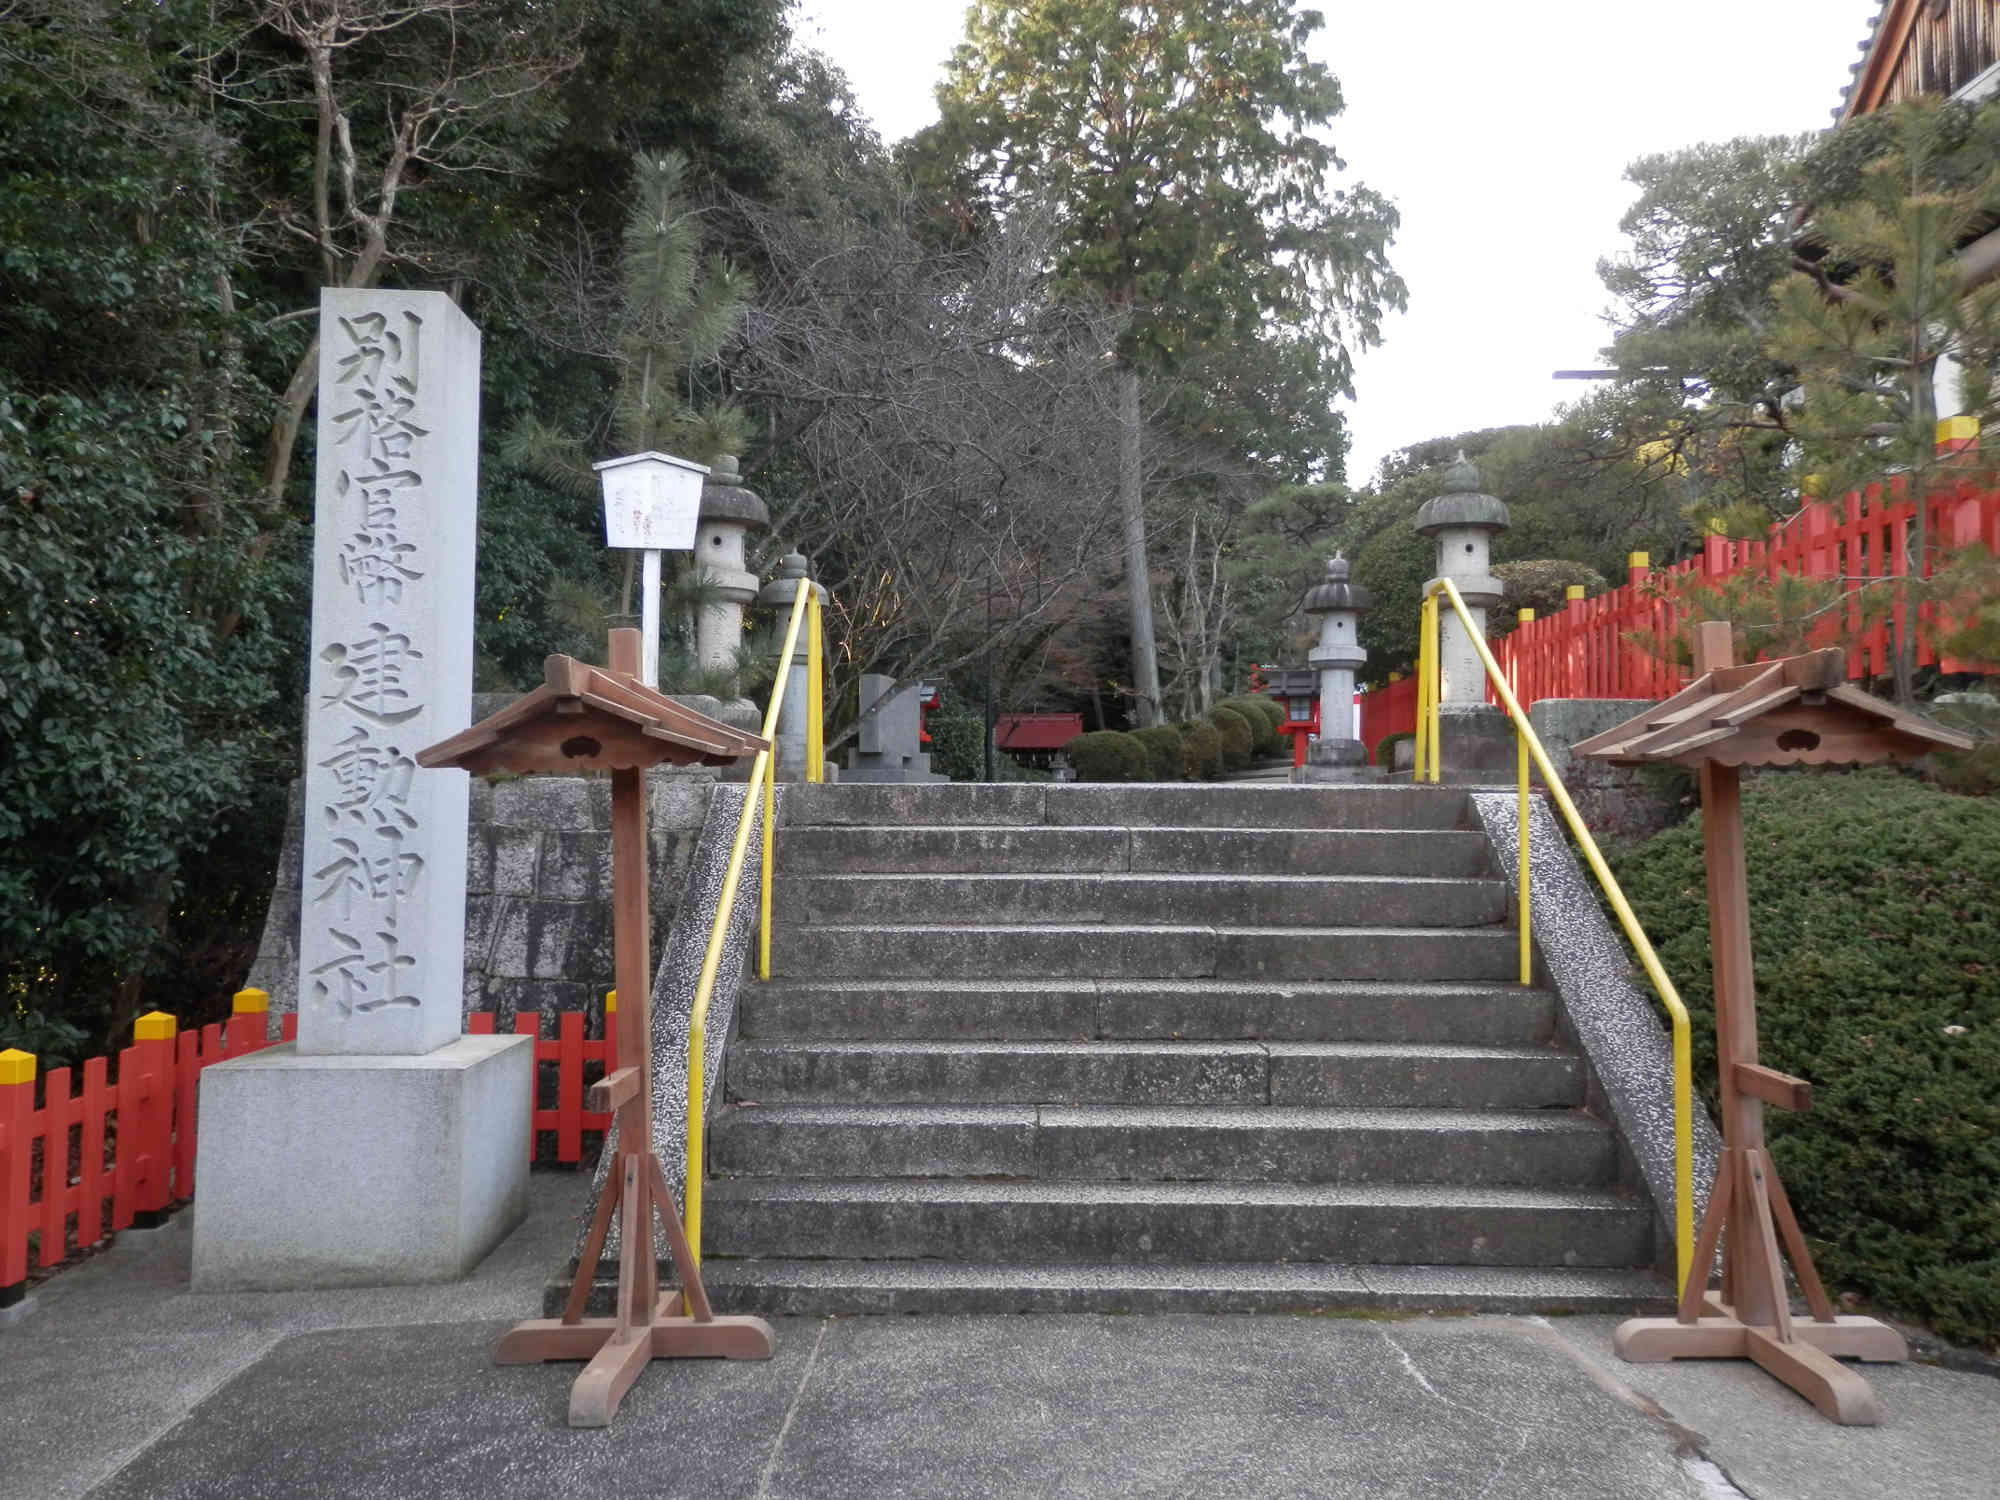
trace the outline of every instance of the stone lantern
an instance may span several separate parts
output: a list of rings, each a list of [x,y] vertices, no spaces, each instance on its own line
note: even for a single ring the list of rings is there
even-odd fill
[[[1441,493],[1421,506],[1412,524],[1419,533],[1436,539],[1438,576],[1454,583],[1483,639],[1488,610],[1501,602],[1505,585],[1490,573],[1491,540],[1511,524],[1507,506],[1499,499],[1482,491],[1480,470],[1461,453],[1445,475]],[[1516,750],[1502,710],[1487,703],[1485,673],[1476,645],[1447,601],[1441,601],[1439,626],[1441,743],[1444,769],[1461,772],[1513,772]]]
[[[702,489],[693,559],[697,572],[721,592],[721,600],[702,609],[697,620],[697,661],[702,670],[732,669],[742,639],[744,606],[758,597],[758,579],[746,568],[745,545],[748,532],[769,528],[769,514],[764,502],[752,491],[740,485],[737,459],[727,455],[715,457]]]
[[[1368,655],[1358,644],[1358,617],[1372,602],[1366,589],[1349,581],[1350,565],[1342,556],[1327,561],[1325,579],[1306,594],[1300,609],[1319,620],[1319,636],[1308,662],[1319,673],[1320,736],[1307,748],[1305,764],[1300,768],[1299,780],[1351,779],[1367,774],[1368,750],[1353,734],[1353,696],[1356,673]]]

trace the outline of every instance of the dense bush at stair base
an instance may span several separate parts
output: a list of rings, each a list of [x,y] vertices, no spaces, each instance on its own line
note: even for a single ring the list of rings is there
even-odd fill
[[[1148,779],[1155,781],[1179,781],[1186,777],[1186,746],[1178,730],[1170,725],[1158,725],[1134,731],[1132,735],[1145,748],[1148,759]]]
[[[1223,746],[1220,732],[1204,719],[1176,725],[1185,747],[1185,775],[1190,780],[1212,780],[1221,775],[1223,768]]]
[[[1218,707],[1209,714],[1208,719],[1222,738],[1224,769],[1235,770],[1247,768],[1253,759],[1255,740],[1251,724],[1243,714],[1226,707]]]
[[[1147,747],[1133,735],[1115,731],[1096,731],[1077,736],[1065,744],[1063,752],[1081,781],[1108,782],[1143,782],[1149,779]]]
[[[1954,797],[1896,771],[1749,773],[1744,802],[1762,1062],[1813,1083],[1814,1107],[1802,1116],[1767,1110],[1773,1155],[1829,1290],[1856,1290],[1888,1310],[1920,1318],[1948,1338],[2000,1344],[2000,800]],[[1699,815],[1614,858],[1616,875],[1694,1017],[1697,1078],[1714,1099],[1713,1006]]]

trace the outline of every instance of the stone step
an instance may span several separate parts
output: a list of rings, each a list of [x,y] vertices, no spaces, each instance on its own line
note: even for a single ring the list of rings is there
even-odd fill
[[[1087,1042],[871,1041],[738,1042],[731,1052],[726,1084],[729,1098],[747,1103],[948,1104],[1286,1104],[1373,1108],[1527,1109],[1575,1107],[1581,1100],[1581,1065],[1575,1055],[1546,1048],[1302,1042],[1091,1041]]]
[[[1616,1164],[1612,1134],[1605,1125],[1573,1110],[1488,1111],[1264,1106],[909,1106],[785,1105],[725,1110],[709,1133],[710,1170],[718,1176],[837,1177],[1010,1177],[1042,1179],[1480,1184],[1567,1187],[1603,1186],[1613,1180]]]
[[[1419,786],[1323,786],[1172,784],[1003,784],[957,783],[884,785],[850,784],[791,785],[781,791],[783,820],[788,827],[878,825],[1049,825],[1099,828],[1148,827],[1450,829],[1471,827],[1468,796],[1463,788]]]
[[[1196,923],[1221,913],[1244,924],[1324,926],[1359,924],[1401,927],[1472,927],[1504,920],[1509,907],[1507,887],[1500,879],[1382,878],[1338,875],[1092,874],[899,874],[783,875],[774,884],[774,907],[780,921],[813,925],[893,921],[917,914],[932,924]]]
[[[711,1182],[705,1197],[705,1253],[717,1257],[978,1261],[1258,1261],[1513,1266],[1641,1266],[1652,1259],[1651,1211],[1637,1200],[1607,1191],[1496,1187],[1267,1183],[994,1182],[957,1180],[799,1180],[737,1178]]]
[[[1025,1040],[1071,1038],[1278,1039],[1526,1045],[1548,1041],[1555,1023],[1554,995],[1514,984],[1183,980],[1032,979],[846,979],[778,979],[746,986],[739,1004],[739,1035],[743,1041],[818,1038],[902,1040],[972,1038]]]
[[[1124,1263],[966,1263],[921,1259],[873,1260],[714,1260],[704,1261],[704,1282],[717,1311],[773,1316],[823,1316],[876,1314],[1438,1312],[1535,1315],[1672,1313],[1674,1296],[1668,1279],[1643,1269],[1607,1268],[1293,1264],[1200,1262],[1159,1265]],[[547,1316],[559,1316],[567,1282],[555,1288]],[[592,1312],[610,1312],[612,1288],[607,1282],[602,1306]]]
[[[1429,929],[1382,927],[1229,927],[1099,924],[1056,925],[834,924],[809,926],[777,924],[772,939],[772,973],[788,977],[1074,977],[1284,979],[1504,980],[1517,974],[1517,936],[1504,928]]]
[[[812,826],[780,829],[778,871],[803,875],[853,873],[1196,873],[1472,877],[1492,874],[1490,850],[1483,833],[1467,830],[988,826]]]

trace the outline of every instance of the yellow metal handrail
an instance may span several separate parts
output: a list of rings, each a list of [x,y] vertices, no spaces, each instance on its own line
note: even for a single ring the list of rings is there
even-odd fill
[[[1578,812],[1454,584],[1443,577],[1433,581],[1424,597],[1419,650],[1419,717],[1416,736],[1415,780],[1436,783],[1440,777],[1439,650],[1440,596],[1449,601],[1480,658],[1494,690],[1515,727],[1522,756],[1519,773],[1520,892],[1522,929],[1523,983],[1528,981],[1528,783],[1526,763],[1531,758],[1669,1014],[1673,1029],[1677,1289],[1685,1289],[1693,1254],[1693,1222],[1690,1023],[1687,1011]]]
[[[816,782],[823,780],[823,729],[819,720],[823,699],[819,678],[821,613],[817,592],[810,580],[802,577],[779,659],[779,672],[761,732],[773,745],[757,753],[746,791],[696,989],[690,1018],[687,1096],[687,1151],[683,1201],[685,1230],[692,1257],[699,1265],[702,1185],[704,1064],[706,1019],[739,886],[755,811],[762,802],[760,977],[768,979],[771,876],[774,868],[774,740],[801,628],[808,629],[808,707],[806,780]]]

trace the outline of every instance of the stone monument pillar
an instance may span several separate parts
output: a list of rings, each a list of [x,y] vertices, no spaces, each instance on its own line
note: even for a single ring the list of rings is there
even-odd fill
[[[697,570],[722,594],[722,600],[701,610],[697,620],[697,661],[703,669],[732,669],[742,639],[744,606],[758,597],[758,579],[746,569],[745,544],[749,531],[768,529],[770,514],[758,495],[738,483],[738,463],[734,456],[715,457],[703,485],[694,560]]]
[[[778,779],[803,779],[805,769],[808,703],[807,676],[809,643],[805,633],[808,627],[804,622],[789,665],[781,662],[778,670],[791,673],[774,739],[774,769]],[[799,580],[809,576],[807,559],[795,550],[781,560],[777,576],[755,596],[758,603],[777,612],[775,648],[782,650],[784,631],[797,596]],[[811,586],[823,606],[827,597],[825,589],[815,583]]]
[[[1368,766],[1369,749],[1353,736],[1355,674],[1368,655],[1358,644],[1358,617],[1372,602],[1366,589],[1349,581],[1350,566],[1342,556],[1327,561],[1325,580],[1308,592],[1300,607],[1305,614],[1320,618],[1319,637],[1308,663],[1319,672],[1320,736],[1307,747],[1305,762],[1293,777],[1299,782],[1368,780],[1379,774]]]
[[[930,755],[922,749],[921,684],[908,682],[898,689],[894,677],[885,674],[863,673],[859,685],[859,704],[863,716],[857,732],[856,745],[842,774],[843,781],[875,783],[942,782],[950,778],[930,770]]]
[[[442,1281],[463,1274],[524,1216],[533,1039],[461,1036],[468,794],[464,771],[418,769],[416,751],[467,726],[470,710],[480,345],[478,330],[442,293],[325,290],[321,302],[313,616],[307,710],[298,1041],[211,1067],[203,1073],[193,1271],[198,1290]]]
[[[1449,578],[1459,591],[1483,640],[1488,610],[1500,602],[1505,585],[1490,573],[1491,538],[1510,526],[1509,510],[1500,499],[1482,492],[1480,470],[1461,453],[1445,474],[1442,492],[1419,509],[1413,523],[1416,531],[1437,541],[1437,577]],[[1516,748],[1503,710],[1486,702],[1486,676],[1479,655],[1454,609],[1441,600],[1439,639],[1442,684],[1440,694],[1442,769],[1459,780],[1484,780],[1492,773],[1512,780]]]

